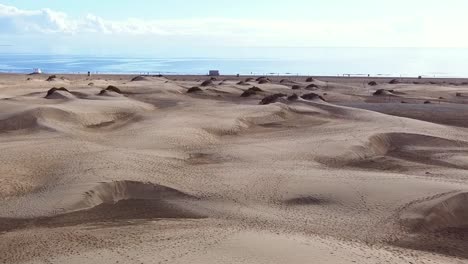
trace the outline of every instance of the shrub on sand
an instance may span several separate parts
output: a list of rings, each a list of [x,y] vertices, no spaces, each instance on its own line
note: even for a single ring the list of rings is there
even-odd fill
[[[310,77],[309,76],[306,80],[306,82],[314,82],[314,78]]]
[[[383,95],[387,92],[386,91],[385,89],[379,89],[373,93],[374,96]]]
[[[318,86],[314,84],[311,84],[307,86],[306,89],[312,90],[320,88]]]
[[[117,93],[122,94],[122,91],[120,89],[115,86],[111,85],[110,85],[105,89],[108,91],[116,92]]]
[[[197,87],[193,87],[189,89],[188,88],[187,93],[192,93],[201,92],[202,90],[201,88]]]
[[[299,85],[293,85],[292,88],[293,90],[297,90],[301,89],[301,86]]]
[[[48,97],[54,93],[54,92],[58,91],[62,91],[69,92],[66,88],[62,87],[60,88],[52,87],[54,88],[49,89],[47,93],[46,97]]]
[[[294,94],[292,95],[287,98],[289,102],[290,101],[295,101],[299,99],[299,96],[296,94]]]
[[[325,101],[325,99],[321,96],[315,93],[311,93],[303,95],[300,97],[305,100],[312,100],[319,99]]]
[[[263,92],[263,90],[261,88],[254,86],[248,89],[251,91],[258,92]]]
[[[211,86],[213,85],[213,84],[212,80],[207,80],[201,83],[203,84],[199,85],[203,87]]]
[[[377,82],[373,81],[372,81],[367,84],[370,86],[377,86],[378,85]]]
[[[241,97],[249,97],[257,94],[256,93],[256,92],[249,89],[245,91],[241,94]]]
[[[267,105],[273,103],[275,103],[279,98],[286,97],[287,95],[279,93],[277,94],[270,95],[262,99],[259,104],[262,105]]]
[[[46,81],[52,81],[56,79],[58,77],[56,75],[52,75],[48,77]]]

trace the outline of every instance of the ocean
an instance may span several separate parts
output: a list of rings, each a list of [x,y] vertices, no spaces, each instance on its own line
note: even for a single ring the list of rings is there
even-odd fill
[[[468,49],[451,49],[435,48],[431,49],[407,48],[276,48],[270,48],[262,52],[256,49],[255,55],[244,51],[238,54],[234,51],[230,57],[224,56],[187,57],[185,58],[154,56],[109,56],[34,54],[0,54],[0,72],[7,73],[30,73],[35,68],[39,68],[46,73],[85,73],[89,71],[93,73],[127,74],[140,74],[144,73],[157,74],[207,74],[209,70],[219,70],[221,74],[289,75],[311,75],[334,76],[342,75],[361,76],[394,76],[455,77],[468,77]]]

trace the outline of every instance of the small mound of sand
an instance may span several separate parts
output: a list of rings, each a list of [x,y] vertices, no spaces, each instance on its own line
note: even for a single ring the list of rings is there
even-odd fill
[[[202,82],[200,86],[205,87],[209,86],[213,86],[214,84],[212,80],[207,80],[203,82]]]
[[[236,84],[238,85],[250,85],[244,81],[241,81]]]
[[[245,82],[251,82],[255,79],[253,78],[247,78],[246,77]]]
[[[394,95],[392,90],[379,89],[377,90],[372,94],[375,96],[387,96]]]
[[[307,86],[306,89],[310,90],[314,90],[320,88],[318,86],[314,84],[311,84]]]
[[[63,87],[59,88],[54,87],[54,88],[49,89],[45,98],[50,99],[71,99],[76,97],[70,93],[67,89]]]
[[[89,85],[87,86],[92,86],[96,85],[92,82],[87,84]]]
[[[187,92],[188,93],[193,93],[202,92],[203,90],[201,88],[197,87],[192,87],[188,89]]]
[[[259,92],[263,92],[263,90],[259,88],[254,86],[255,87],[252,87],[245,91],[241,94],[241,97],[249,97],[253,95],[256,95],[258,91]]]
[[[294,94],[290,96],[286,99],[289,101],[295,101],[299,99],[299,96],[296,94]]]
[[[56,75],[52,75],[50,76],[45,80],[49,82],[52,81],[56,80],[57,76]]]
[[[133,78],[132,77],[131,82],[140,81],[150,81],[151,79],[145,76],[137,76]]]
[[[249,97],[257,94],[256,93],[256,92],[249,89],[245,91],[241,94],[241,97]]]
[[[255,80],[260,84],[264,84],[272,82],[271,81],[269,78],[265,77],[260,77]]]
[[[117,93],[122,94],[122,91],[118,88],[115,86],[111,85],[106,88],[107,91],[111,91]]]
[[[424,104],[431,104],[431,101],[425,101]]]
[[[310,93],[308,94],[302,95],[301,98],[305,100],[314,100],[319,99],[323,101],[325,101],[325,99],[321,96],[315,93]]]
[[[285,94],[279,93],[277,94],[270,95],[262,99],[259,104],[262,105],[267,105],[273,103],[274,103],[280,98],[288,96]]]
[[[306,82],[313,82],[316,80],[314,78],[310,77],[306,79]]]
[[[114,97],[122,94],[122,91],[118,88],[116,86],[110,85],[105,89],[100,91],[99,95],[102,96],[112,96]]]
[[[259,92],[263,92],[263,90],[261,88],[254,86],[251,88],[249,88],[250,91]]]
[[[377,86],[378,85],[377,82],[373,81],[372,81],[367,84],[370,86]]]
[[[292,88],[293,90],[297,90],[301,89],[301,86],[299,85],[293,85]]]
[[[69,92],[66,88],[62,87],[58,88],[54,87],[50,89],[49,89],[47,93],[46,97],[51,95],[55,92],[58,91],[62,91]]]
[[[399,84],[400,82],[396,79],[394,79],[390,81],[389,84]]]

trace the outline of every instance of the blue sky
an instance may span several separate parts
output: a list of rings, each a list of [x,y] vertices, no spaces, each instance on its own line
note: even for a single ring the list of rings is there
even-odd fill
[[[52,0],[0,0],[0,46],[0,53],[23,53],[120,54],[148,54],[174,56],[202,56],[214,51],[220,54],[232,52],[237,49],[274,47],[468,47],[468,38],[464,32],[468,25],[465,12],[468,8],[468,0],[447,0],[443,1],[427,0],[379,0],[298,0],[280,1],[212,0],[184,1],[180,0],[110,1],[86,0],[74,1]]]

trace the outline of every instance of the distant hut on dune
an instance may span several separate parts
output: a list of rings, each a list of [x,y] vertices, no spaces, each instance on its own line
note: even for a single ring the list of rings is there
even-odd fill
[[[220,76],[220,74],[219,70],[210,70],[209,72],[209,76]]]

